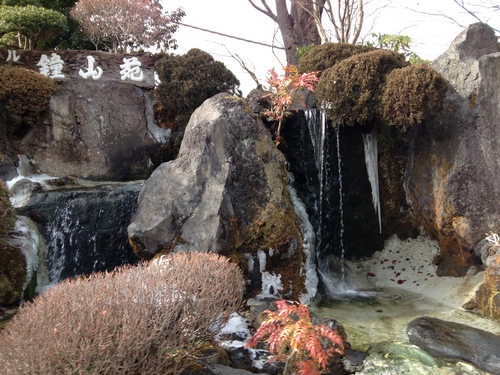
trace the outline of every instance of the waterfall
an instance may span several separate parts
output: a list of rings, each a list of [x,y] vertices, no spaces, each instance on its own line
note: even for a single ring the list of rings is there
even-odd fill
[[[342,284],[345,284],[345,249],[343,241],[344,229],[344,210],[343,203],[342,168],[342,163],[340,147],[340,127],[338,126],[335,128],[336,132],[337,156],[337,160],[339,187],[339,202],[340,220],[340,224],[339,243],[341,250],[341,258],[340,262],[341,268],[341,278]]]
[[[325,145],[327,137],[327,127],[326,114],[324,111],[312,110],[307,110],[305,113],[310,136],[314,151],[315,164],[318,172],[319,189],[319,198],[316,207],[318,218],[318,222],[317,229],[315,233],[316,237],[316,247],[319,253],[321,252],[322,246],[322,229],[323,221],[322,219],[324,214],[323,210],[324,194],[325,188],[328,188],[328,174],[325,151]]]
[[[316,238],[313,227],[310,221],[304,205],[297,196],[297,192],[293,187],[293,175],[290,175],[290,180],[291,182],[288,187],[289,194],[299,221],[301,227],[303,238],[303,251],[306,255],[306,260],[301,271],[305,276],[305,284],[307,292],[299,297],[301,303],[305,304],[311,301],[316,296],[318,284],[318,277],[316,272],[315,259],[315,238]]]
[[[345,271],[344,267],[345,251],[343,240],[344,231],[342,177],[342,164],[340,148],[340,132],[339,127],[334,128],[328,126],[325,111],[307,110],[305,114],[310,137],[314,151],[314,159],[318,174],[319,189],[318,202],[316,206],[317,224],[316,230],[312,230],[316,237],[316,256],[318,267],[318,272],[321,276],[322,283],[330,297],[342,293],[346,289],[345,282]],[[333,259],[328,255],[334,254],[334,247],[338,247],[340,258],[335,271],[331,270],[329,262]],[[338,203],[338,217],[332,214],[332,206],[337,207]],[[331,155],[331,148],[336,147],[336,155]],[[329,145],[335,135],[335,144]],[[338,195],[333,194],[338,191]]]
[[[367,169],[369,180],[372,190],[372,198],[375,212],[378,216],[379,226],[379,230],[382,234],[382,228],[381,213],[379,191],[378,163],[378,152],[376,132],[375,127],[371,132],[363,135],[363,140],[365,155],[365,161]]]

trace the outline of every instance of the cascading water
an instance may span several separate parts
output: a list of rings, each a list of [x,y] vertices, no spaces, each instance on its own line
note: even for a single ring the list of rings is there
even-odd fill
[[[66,186],[59,187],[65,181],[54,179],[37,179],[35,178],[19,178],[10,185],[12,195],[11,200],[20,214],[30,218],[31,227],[39,230],[40,234],[34,241],[26,223],[19,230],[18,240],[19,244],[33,243],[33,255],[27,260],[38,257],[37,292],[66,278],[108,270],[120,265],[136,263],[138,259],[128,244],[127,226],[137,205],[137,197],[141,186],[140,182],[124,183],[96,183],[80,180],[81,186],[73,182]]]
[[[345,280],[345,270],[344,266],[345,252],[343,241],[344,228],[343,209],[342,170],[342,164],[340,148],[340,132],[339,127],[333,128],[328,126],[325,111],[309,110],[305,112],[311,140],[313,144],[315,163],[318,171],[319,193],[317,208],[317,227],[315,232],[317,253],[318,271],[321,276],[322,281],[329,295],[334,295],[346,289]],[[326,256],[335,252],[339,254],[339,270],[332,270]],[[332,129],[335,133],[336,163],[332,158],[330,141],[332,137]],[[332,217],[332,207],[336,202],[339,209],[337,215],[339,216]],[[336,169],[336,174],[331,173],[334,164]],[[334,190],[339,193],[335,198]],[[337,225],[332,225],[332,221],[336,221]],[[340,273],[340,279],[337,279],[338,273]],[[337,228],[339,233],[334,233]],[[338,245],[336,249],[334,241]]]
[[[372,243],[363,243],[364,233],[371,235],[376,218],[373,213],[378,214],[379,233],[381,231],[380,206],[378,195],[377,153],[376,134],[362,135],[362,129],[333,127],[328,125],[325,113],[317,110],[309,110],[304,112],[314,152],[314,159],[318,175],[318,201],[315,205],[316,215],[315,225],[317,266],[326,293],[332,297],[359,295],[351,279],[346,277],[347,270],[345,262],[346,256],[354,254],[346,254],[345,238],[347,229],[349,249],[362,254],[365,248],[378,245],[378,238]],[[375,211],[366,209],[370,188]],[[367,166],[368,176],[359,173],[360,162]],[[349,192],[345,192],[344,179],[348,182]],[[348,155],[344,166],[343,155]]]

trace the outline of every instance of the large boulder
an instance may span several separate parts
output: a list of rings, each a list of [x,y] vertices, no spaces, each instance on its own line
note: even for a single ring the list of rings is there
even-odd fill
[[[456,360],[464,360],[494,374],[500,374],[500,336],[496,335],[492,333],[454,322],[450,322],[427,316],[412,320],[408,325],[407,332],[410,342],[418,346],[433,356],[438,357],[450,358]]]
[[[500,108],[500,91],[497,84],[500,79],[500,57],[498,40],[493,30],[485,24],[480,23],[472,25],[458,36],[447,51],[431,64],[450,84],[443,110],[435,118],[419,127],[412,142],[406,174],[406,189],[412,207],[430,235],[439,242],[440,252],[435,260],[438,275],[464,276],[472,265],[480,264],[480,259],[474,255],[474,246],[485,237],[485,232],[500,231],[500,164],[500,144],[498,139]]]
[[[139,196],[139,205],[128,229],[130,241],[139,255],[148,259],[159,253],[177,251],[202,251],[217,252],[230,257],[240,264],[250,282],[248,291],[250,295],[298,296],[305,291],[304,286],[305,272],[301,272],[305,258],[303,251],[301,230],[288,189],[288,176],[283,155],[277,150],[267,130],[258,118],[241,99],[222,93],[207,100],[193,114],[187,126],[183,142],[177,159],[159,166],[145,182]]]
[[[18,152],[27,155],[32,165],[32,173],[43,173],[57,177],[72,176],[85,179],[119,181],[146,178],[151,173],[154,160],[162,145],[169,141],[171,135],[170,130],[158,128],[154,120],[152,90],[155,84],[152,58],[148,55],[122,55],[93,51],[16,51],[19,59],[15,64],[24,68],[39,70],[57,81],[57,90],[51,97],[49,115],[44,123],[33,127],[23,138],[19,145]],[[52,61],[56,52],[62,62],[60,74],[55,74]],[[50,70],[44,71],[43,61],[50,65]],[[7,56],[6,51],[0,51],[0,56]]]

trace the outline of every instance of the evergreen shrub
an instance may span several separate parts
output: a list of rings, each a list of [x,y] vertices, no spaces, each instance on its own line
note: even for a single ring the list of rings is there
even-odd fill
[[[420,63],[391,71],[387,77],[386,83],[382,97],[381,104],[382,117],[387,124],[394,126],[405,132],[411,126],[420,124],[425,120],[432,117],[442,108],[442,104],[447,90],[447,84],[444,78],[428,64]]]
[[[402,54],[386,50],[374,50],[374,51],[358,54],[341,61],[324,71],[319,81],[316,91],[316,98],[326,110],[327,116],[336,125],[345,125],[352,126],[357,124],[362,125],[372,124],[374,120],[380,116],[380,99],[382,95],[386,77],[391,71],[408,65]]]
[[[307,73],[315,71],[320,71],[318,78],[323,71],[348,58],[355,55],[372,51],[377,49],[375,47],[364,45],[356,45],[344,43],[324,43],[324,44],[312,47],[301,57],[298,67],[299,73]]]
[[[179,374],[184,367],[190,364],[198,345],[212,339],[218,329],[241,305],[244,284],[241,272],[237,265],[216,254],[206,253],[176,253],[136,266],[121,267],[112,272],[95,274],[63,282],[48,290],[20,308],[19,312],[0,334],[0,366],[3,374],[121,374]]]
[[[55,85],[54,81],[34,71],[10,65],[0,66],[0,102],[5,110],[5,118],[7,125],[7,134],[25,133],[30,127],[38,123],[42,114],[48,110],[51,96],[55,89]]]

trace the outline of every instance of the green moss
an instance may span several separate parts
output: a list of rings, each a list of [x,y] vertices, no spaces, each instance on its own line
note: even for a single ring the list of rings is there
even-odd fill
[[[401,68],[408,65],[402,54],[386,50],[374,50],[374,51],[358,54],[341,61],[325,71],[320,78],[316,92],[316,97],[320,103],[325,103],[326,113],[335,125],[347,125],[352,126],[356,124],[363,125],[371,124],[379,116],[380,108],[380,100],[387,75],[394,69]]]
[[[355,55],[372,51],[377,49],[374,47],[363,45],[357,45],[341,43],[326,43],[310,48],[301,58],[298,67],[299,73],[306,73],[316,71],[320,71],[319,77],[323,71],[348,58]]]
[[[7,187],[4,182],[0,180],[0,242],[4,238],[13,227],[15,223],[16,217],[14,209],[10,202],[10,196]]]
[[[411,126],[420,124],[425,120],[432,117],[442,108],[442,104],[447,90],[447,84],[440,74],[427,64],[417,64],[391,71],[387,77],[386,83],[381,103],[381,112],[383,120],[390,125],[396,126],[403,131],[407,130]]]
[[[5,119],[8,125],[8,133],[12,134],[16,133],[24,133],[32,126],[38,123],[41,115],[49,109],[50,98],[56,87],[54,81],[34,71],[9,65],[4,65],[0,67],[0,104],[2,104],[6,112]]]
[[[26,277],[26,262],[23,254],[18,248],[8,245],[3,242],[0,242],[0,305],[7,306],[17,305],[21,300],[23,291],[23,287]]]

